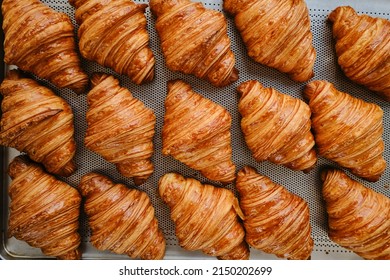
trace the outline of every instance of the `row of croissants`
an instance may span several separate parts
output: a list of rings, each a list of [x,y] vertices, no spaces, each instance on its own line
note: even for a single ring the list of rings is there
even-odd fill
[[[44,254],[61,259],[80,259],[82,255],[78,230],[80,206],[83,197],[84,207],[92,234],[90,238],[91,244],[99,250],[108,250],[117,254],[125,254],[132,258],[147,259],[164,259],[166,242],[155,215],[154,209],[147,194],[136,189],[131,189],[122,184],[116,184],[109,178],[98,173],[88,173],[82,177],[77,190],[47,173],[37,164],[32,162],[25,156],[18,156],[10,163],[8,172],[12,180],[9,192],[11,199],[8,234],[26,242],[32,246],[40,248]],[[168,173],[162,176],[158,183],[158,191],[162,199],[169,206],[171,219],[175,222],[175,233],[181,247],[187,250],[200,250],[204,253],[219,259],[238,260],[248,259],[250,255],[249,246],[281,258],[296,260],[305,260],[310,258],[313,248],[308,202],[246,165],[237,175],[236,186],[240,197],[239,201],[231,190],[203,183],[191,178],[186,178],[177,173]],[[322,170],[321,178],[323,182],[322,192],[329,218],[329,237],[338,244],[353,251],[364,259],[390,259],[390,249],[388,245],[390,241],[390,199],[382,194],[376,192],[349,178],[343,171],[336,169]]]
[[[5,61],[51,82],[58,87],[70,88],[78,93],[84,92],[89,82],[88,77],[81,69],[74,38],[74,26],[67,15],[55,11],[43,4],[38,0],[4,0],[2,4],[3,21]],[[227,33],[227,23],[223,13],[205,8],[202,3],[185,0],[150,0],[149,4],[152,14],[156,17],[155,28],[159,36],[161,48],[167,66],[170,70],[194,75],[209,82],[215,86],[222,87],[237,81],[239,73],[235,66],[235,57],[231,49],[231,43]],[[314,75],[313,67],[316,59],[316,52],[313,46],[308,9],[304,0],[223,0],[223,9],[234,18],[235,23],[250,56],[254,61],[288,74],[291,79],[300,82],[309,81]],[[75,18],[78,25],[78,47],[83,58],[94,61],[119,73],[126,75],[136,84],[141,84],[152,80],[154,76],[155,58],[149,46],[149,35],[146,28],[147,22],[145,15],[146,4],[137,4],[130,0],[68,0],[75,8]],[[390,21],[365,15],[358,15],[351,7],[343,6],[335,9],[328,18],[333,24],[333,34],[336,41],[335,49],[339,64],[347,77],[377,93],[386,100],[390,100],[390,43],[389,39]]]
[[[309,172],[316,164],[318,155],[328,159],[349,170],[355,175],[372,182],[378,181],[386,168],[386,162],[383,156],[385,146],[382,138],[383,130],[383,111],[378,105],[366,102],[336,89],[329,81],[312,81],[305,86],[304,93],[308,103],[272,88],[265,88],[258,81],[250,80],[240,84],[237,89],[240,95],[238,109],[241,115],[241,128],[247,145],[256,161],[260,162],[267,161],[295,170]],[[62,176],[69,176],[75,172],[77,166],[74,160],[76,145],[74,138],[74,118],[71,106],[48,88],[29,78],[24,78],[18,70],[11,70],[0,86],[0,91],[3,97],[0,127],[0,144],[26,153],[32,160],[43,164],[48,172]],[[86,148],[100,155],[106,160],[116,165],[118,171],[125,177],[132,178],[136,186],[144,183],[153,173],[154,167],[151,159],[154,150],[153,141],[155,131],[156,117],[152,109],[147,108],[143,102],[133,96],[129,90],[119,85],[119,80],[108,74],[96,73],[92,77],[93,87],[87,96],[88,108],[86,115],[87,127],[84,142]],[[232,159],[231,130],[232,119],[228,110],[193,90],[190,85],[181,80],[168,81],[162,132],[162,154],[169,155],[193,169],[199,171],[205,178],[227,184],[236,180],[236,167]]]

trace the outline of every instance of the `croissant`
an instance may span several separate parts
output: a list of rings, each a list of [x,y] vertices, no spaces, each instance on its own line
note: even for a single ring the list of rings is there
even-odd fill
[[[150,0],[150,7],[152,12],[157,18],[155,25],[157,31],[160,38],[161,46],[167,67],[173,71],[178,71],[187,74],[192,74],[201,79],[203,79],[218,87],[222,87],[235,82],[238,78],[238,71],[235,67],[235,58],[230,46],[230,40],[227,34],[227,25],[226,20],[222,13],[214,10],[206,9],[202,3],[185,0]]]
[[[228,183],[232,182],[235,178],[235,166],[231,159],[232,155],[230,127],[231,129],[231,116],[227,110],[221,106],[193,91],[191,86],[180,80],[168,81],[168,94],[165,101],[165,113],[162,134],[163,147],[162,150],[163,155],[171,155],[191,168],[200,171],[207,179]]]
[[[314,76],[313,69],[316,57],[316,52],[313,46],[309,14],[306,4],[303,0],[223,0],[223,7],[226,12],[234,16],[235,24],[247,48],[248,54],[253,60],[264,65],[271,67],[288,74],[291,79],[299,82],[303,82],[308,80]]]
[[[309,218],[309,209],[305,200],[289,191],[283,187],[271,181],[268,177],[260,175],[251,167],[246,166],[238,172],[236,186],[240,196],[240,206],[244,214],[244,225],[246,233],[246,242],[252,247],[277,256],[283,258],[299,260],[309,259],[313,248],[313,240],[311,237],[311,228]]]
[[[40,78],[45,79],[51,82],[56,86],[62,88],[69,88],[78,93],[82,93],[88,84],[88,77],[83,71],[80,66],[80,60],[76,51],[76,47],[74,39],[74,28],[69,17],[66,14],[57,12],[37,0],[2,0],[3,28],[5,34],[4,49],[4,62],[10,65],[13,64],[25,71],[31,72]]]
[[[374,18],[367,15],[358,15],[353,8],[346,6],[335,8],[328,17],[329,21],[333,23],[333,35],[336,41],[336,54],[338,58],[338,62],[347,77],[353,81],[366,87],[382,96],[385,100],[390,101],[390,21],[382,18]]]
[[[314,81],[306,85],[304,92],[305,96],[309,101],[309,105],[312,112],[312,125],[318,154],[337,163],[341,166],[348,169],[357,176],[369,181],[378,181],[386,168],[386,163],[383,157],[384,143],[382,139],[383,129],[383,112],[381,108],[375,104],[369,103],[353,97],[346,93],[339,91],[330,83],[326,81]]]
[[[159,193],[162,199],[170,207],[171,218],[176,225],[175,232],[181,247],[189,251],[200,250],[208,255],[216,256],[220,259],[249,259],[249,249],[244,240],[244,229],[238,219],[242,214],[237,199],[231,191],[227,189],[215,187],[207,184],[203,185],[197,180],[190,178],[185,178],[179,174],[175,173],[167,173],[159,179]]]
[[[241,126],[246,142],[254,157],[258,161],[263,161],[268,160],[276,164],[281,164],[294,170],[299,170],[308,171],[316,164],[317,158],[314,148],[314,138],[311,132],[311,122],[310,118],[311,114],[309,106],[299,99],[283,94],[272,88],[265,88],[258,82],[253,80],[239,84],[238,91],[241,95],[238,106],[240,114],[242,115]]]
[[[43,254],[61,259],[81,259],[81,254],[80,245],[81,239],[78,232],[81,197],[77,190],[67,184],[44,172],[38,164],[31,162],[25,155],[16,157],[9,165],[8,173],[12,180],[9,190],[10,201],[10,209],[8,235],[26,242],[31,246],[40,248]]]
[[[130,0],[69,0],[70,4],[76,7],[75,18],[80,27],[78,31],[79,43],[79,48],[82,56],[90,60],[95,61],[103,66],[111,68],[118,73],[127,75],[135,84],[140,84],[153,80],[154,74],[155,58],[149,46],[149,36],[146,29],[146,18],[144,14],[147,4],[136,4]]]
[[[84,208],[87,215],[92,234],[90,240],[91,244],[100,250],[109,250],[117,254],[127,254],[130,258],[153,259],[162,259],[165,254],[165,240],[154,214],[154,209],[147,194],[141,191],[134,189],[128,189],[125,185],[113,183],[108,177],[95,173],[90,173],[83,176],[79,185],[82,195],[86,199]]]
[[[380,194],[352,179],[347,176],[343,171],[334,169],[329,169],[322,172],[321,177],[323,184],[322,194],[326,204],[326,209],[328,214],[329,234],[330,239],[342,246],[353,251],[360,256],[366,259],[390,259],[390,199],[384,195]]]
[[[2,113],[0,125],[0,144],[5,146],[14,148],[29,155],[32,160],[42,163],[48,172],[63,176],[69,176],[76,170],[76,166],[73,160],[75,154],[76,148],[74,137],[73,113],[71,107],[61,98],[57,96],[49,89],[40,85],[32,79],[24,78],[17,70],[11,70],[0,86],[0,91],[3,97],[2,106]]]
[[[93,89],[87,94],[88,106],[88,110],[86,115],[88,128],[87,129],[85,139],[85,146],[89,149],[99,154],[108,161],[114,163],[121,174],[127,177],[132,177],[137,185],[141,184],[153,173],[153,165],[151,161],[151,157],[153,153],[153,139],[156,120],[155,116],[152,110],[148,108],[139,100],[133,97],[129,90],[120,86],[119,81],[112,76],[104,74],[96,73],[91,78]]]

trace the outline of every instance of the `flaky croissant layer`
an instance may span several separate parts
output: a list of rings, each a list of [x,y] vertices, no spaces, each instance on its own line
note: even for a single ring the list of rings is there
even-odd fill
[[[242,215],[237,199],[231,191],[223,188],[218,188],[207,184],[203,185],[197,180],[190,178],[185,178],[179,174],[175,173],[167,173],[159,179],[159,193],[163,201],[169,206],[171,217],[175,224],[175,230],[180,246],[187,250],[202,250],[205,254],[216,256],[220,259],[249,259],[249,249],[244,240],[245,233],[241,224],[237,218]]]
[[[146,27],[147,22],[144,14],[147,4],[137,4],[130,0],[117,0],[113,1],[101,0],[68,0],[72,5],[76,7],[75,17],[80,27],[78,31],[79,42],[79,46],[82,56],[90,60],[95,61],[103,66],[111,68],[118,73],[127,75],[135,84],[142,84],[152,80],[154,75],[155,58],[149,46],[149,37]]]
[[[231,43],[227,33],[227,23],[222,13],[210,9],[206,9],[202,3],[188,0],[150,0],[150,9],[157,18],[155,26],[161,41],[161,47],[167,67],[173,71],[178,71],[188,74],[192,74],[199,78],[206,80],[215,86],[221,87],[232,83],[238,79],[238,71],[235,67],[235,57],[230,47]]]
[[[333,25],[333,35],[336,40],[336,52],[338,59],[338,63],[348,78],[357,83],[367,87],[367,88],[376,92],[389,102],[390,99],[390,21],[382,18],[376,18],[366,15],[358,15],[352,7],[346,6],[340,6],[330,13],[328,19]]]
[[[48,88],[42,86],[33,80],[22,76],[19,71],[11,70],[0,86],[0,91],[3,97],[1,107],[2,113],[0,125],[0,144],[5,146],[14,148],[29,155],[32,160],[43,164],[48,172],[63,176],[69,176],[75,172],[76,166],[73,159],[76,151],[76,144],[74,138],[74,126],[73,121],[74,117],[71,107],[67,104],[65,100],[57,96]]]
[[[164,123],[162,133],[163,147],[161,152],[165,155],[170,155],[192,168],[199,171],[206,177],[212,180],[228,183],[232,182],[235,177],[235,166],[231,159],[232,155],[231,138],[230,127],[231,129],[231,115],[226,109],[208,99],[193,91],[190,85],[180,80],[168,81],[168,93],[165,102],[165,108]]]
[[[81,93],[86,89],[89,80],[87,75],[83,71],[80,66],[80,60],[76,51],[76,46],[74,38],[74,28],[70,19],[66,14],[57,12],[49,7],[45,5],[38,0],[2,0],[3,28],[5,36],[4,47],[4,61],[10,65],[15,65],[25,71],[31,72],[41,78],[46,79],[61,88],[69,88],[73,90],[77,93]]]
[[[330,239],[342,246],[353,251],[365,259],[385,259],[390,260],[390,199],[384,195],[380,194],[352,179],[347,176],[343,171],[334,169],[329,169],[322,172],[321,178],[323,182],[322,194],[326,203],[326,208],[328,213],[329,235]]]
[[[312,126],[314,131],[315,141],[319,155],[336,162],[342,167],[350,169],[352,173],[369,181],[377,181],[386,169],[386,162],[383,156],[384,148],[384,142],[382,138],[383,130],[383,111],[378,105],[361,100],[343,92],[337,90],[330,82],[324,81],[313,81],[306,85],[304,93],[308,100],[312,113]]]
[[[133,178],[134,182],[138,185],[143,183],[153,172],[153,165],[151,161],[151,157],[153,153],[153,137],[155,133],[155,128],[156,118],[152,110],[148,108],[139,100],[132,96],[131,92],[127,88],[120,87],[119,81],[112,76],[100,73],[95,73],[92,77],[92,81],[93,89],[87,94],[88,106],[86,117],[88,125],[84,141],[87,148],[99,154],[108,161],[114,163],[121,174],[127,177]]]
[[[8,235],[24,241],[34,247],[40,248],[45,255],[55,257],[59,259],[81,259],[81,254],[80,245],[81,239],[78,232],[81,197],[77,190],[43,171],[39,165],[30,161],[26,156],[18,156],[9,164],[8,173],[12,180],[9,190],[9,194],[11,201],[9,206],[10,210]]]
[[[134,189],[130,189],[122,184],[116,184],[107,177],[97,173],[88,173],[82,177],[79,186],[81,193],[86,200],[84,208],[88,218],[88,222],[92,232],[91,242],[98,250],[109,250],[118,254],[127,254],[130,258],[153,259],[162,259],[165,254],[165,239],[162,232],[159,228],[157,220],[154,214],[154,209],[147,194],[141,191]]]
[[[301,100],[279,92],[272,88],[264,88],[258,81],[253,80],[241,83],[237,89],[241,96],[239,101],[238,108],[242,117],[241,122],[241,127],[247,144],[252,153],[253,157],[258,161],[263,161],[268,160],[276,164],[280,164],[294,170],[302,170],[306,172],[313,168],[317,161],[317,157],[314,147],[314,138],[311,132],[311,112],[309,106]]]
[[[223,0],[223,7],[225,11],[234,16],[235,24],[240,33],[248,52],[248,55],[257,62],[269,66],[289,75],[291,79],[301,82],[307,81],[315,75],[313,70],[316,57],[316,52],[313,46],[312,34],[310,28],[310,21],[308,9],[304,0]]]
[[[251,247],[261,250],[267,253],[274,254],[280,258],[305,260],[310,258],[314,243],[311,234],[311,230],[309,210],[308,204],[300,197],[291,193],[283,187],[271,181],[268,177],[260,175],[252,168],[247,166],[238,172],[236,187],[240,195],[240,206],[244,214],[244,225],[246,232],[246,240]]]

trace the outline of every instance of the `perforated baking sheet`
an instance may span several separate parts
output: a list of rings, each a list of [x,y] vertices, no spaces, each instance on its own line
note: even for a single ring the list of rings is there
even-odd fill
[[[180,248],[174,233],[174,225],[169,216],[168,206],[164,205],[157,193],[157,181],[165,173],[174,171],[218,186],[218,183],[208,181],[198,173],[172,158],[163,156],[161,152],[162,147],[161,134],[164,112],[164,101],[166,94],[166,84],[168,80],[180,78],[189,83],[194,90],[225,107],[232,114],[232,136],[233,158],[238,170],[245,165],[251,165],[260,172],[306,200],[310,207],[312,234],[315,244],[311,259],[360,259],[357,255],[333,243],[327,236],[327,216],[321,196],[321,183],[319,177],[319,170],[326,165],[333,165],[328,161],[320,157],[317,167],[308,174],[291,170],[268,162],[258,163],[253,159],[245,143],[240,127],[240,116],[237,109],[238,99],[236,88],[240,83],[250,79],[256,79],[268,87],[273,87],[282,92],[300,98],[305,84],[292,81],[284,74],[256,63],[247,56],[245,47],[234,25],[233,19],[228,17],[228,34],[232,42],[232,49],[236,57],[236,66],[240,73],[238,82],[224,88],[217,88],[192,76],[172,72],[165,67],[164,60],[160,49],[158,36],[154,28],[155,20],[147,8],[148,30],[151,38],[150,45],[156,57],[156,76],[153,82],[141,86],[133,85],[127,77],[119,75],[92,62],[82,60],[83,68],[90,74],[96,71],[103,71],[119,78],[122,86],[126,87],[156,113],[157,120],[153,160],[155,167],[154,173],[139,189],[148,193],[155,208],[159,224],[165,235],[167,243],[166,259],[215,259],[200,252],[189,252]],[[390,18],[390,6],[388,0],[366,1],[353,0],[347,1],[313,1],[307,0],[310,13],[311,24],[317,56],[314,79],[325,79],[335,84],[336,88],[368,101],[378,103],[384,111],[384,122],[385,160],[390,163],[390,104],[383,101],[371,92],[349,81],[343,74],[337,64],[330,25],[326,20],[328,14],[337,6],[350,5],[360,13],[365,13],[377,17]],[[116,170],[114,165],[105,161],[99,156],[85,149],[83,142],[86,129],[85,113],[87,108],[86,94],[78,96],[68,89],[60,90],[46,82],[42,82],[68,101],[74,110],[75,118],[76,139],[78,148],[75,160],[80,168],[74,175],[63,180],[76,188],[82,175],[92,171],[100,172],[111,177],[114,181],[124,183],[130,187],[134,187],[132,180],[123,177]],[[9,199],[7,193],[10,180],[6,172],[8,164],[19,152],[12,149],[3,148],[1,167],[2,176],[1,217],[2,236],[0,254],[3,259],[21,259],[46,258],[41,251],[13,238],[8,239],[6,235],[7,230],[8,208]],[[127,255],[120,255],[95,250],[89,242],[90,233],[84,214],[81,218],[81,227],[83,259],[128,259]],[[368,183],[348,173],[353,178],[381,193],[390,197],[390,166],[377,183]],[[42,0],[55,10],[67,13],[77,28],[74,18],[74,8],[69,5],[66,0]],[[251,259],[276,259],[276,257],[251,248]],[[222,11],[222,0],[203,1],[207,8]],[[234,191],[234,183],[225,187]],[[138,0],[139,3],[148,3],[148,1]],[[10,67],[5,65],[4,72]]]

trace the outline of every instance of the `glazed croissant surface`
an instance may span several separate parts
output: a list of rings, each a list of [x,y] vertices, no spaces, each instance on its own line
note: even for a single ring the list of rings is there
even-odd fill
[[[249,249],[244,240],[245,233],[243,227],[238,218],[242,214],[237,199],[229,189],[219,188],[206,184],[202,184],[197,180],[190,178],[185,178],[179,174],[175,173],[167,173],[159,179],[159,193],[163,201],[169,206],[171,217],[175,224],[175,232],[181,247],[189,251],[201,250],[206,254],[218,257],[218,259],[249,259]]]
[[[131,92],[127,88],[120,87],[119,81],[112,76],[95,72],[91,79],[93,88],[87,95],[88,105],[88,110],[86,116],[88,125],[85,138],[85,146],[89,149],[99,154],[108,161],[115,164],[119,172],[126,177],[131,177],[137,185],[142,184],[153,172],[153,165],[151,161],[151,157],[153,153],[153,137],[155,133],[155,127],[156,119],[152,110],[148,108],[139,100],[132,96]]]
[[[0,86],[0,91],[3,97],[1,108],[2,113],[0,125],[0,144],[5,146],[14,148],[29,155],[32,160],[42,163],[48,172],[63,176],[69,176],[77,169],[73,159],[76,151],[76,144],[74,138],[74,134],[73,113],[71,107],[67,104],[65,100],[57,96],[49,89],[28,78],[24,78],[21,73],[15,70],[11,70]]]
[[[386,163],[383,157],[384,147],[384,142],[382,138],[383,130],[383,112],[381,108],[375,104],[369,103],[357,98],[355,98],[346,93],[339,91],[330,83],[326,81],[314,81],[306,85],[304,93],[309,102],[312,113],[312,126],[314,131],[315,141],[319,155],[338,163],[342,167],[350,169],[353,174],[369,181],[377,181],[383,173],[386,168]]]
[[[274,163],[283,165],[294,170],[299,170],[308,171],[316,165],[317,157],[314,148],[314,138],[311,132],[311,112],[309,106],[301,100],[279,92],[273,88],[266,88],[257,81],[252,80],[243,83],[239,85],[238,90],[241,96],[238,105],[239,111],[242,116],[241,122],[241,126],[246,142],[254,157],[258,161],[263,161],[268,160]]]
[[[326,208],[328,213],[329,233],[330,239],[342,246],[353,251],[357,254],[366,259],[390,259],[390,199],[385,195],[378,193],[354,180],[348,177],[343,171],[334,169],[329,169],[322,172],[321,176],[323,183],[323,197],[326,203]]]
[[[225,11],[234,16],[235,24],[247,48],[248,54],[253,60],[264,65],[271,67],[288,74],[291,79],[299,82],[303,82],[308,80],[314,76],[313,69],[316,57],[316,52],[313,46],[309,15],[306,3],[302,0],[223,0],[223,7]]]
[[[86,198],[84,208],[88,217],[88,221],[92,234],[90,240],[91,244],[100,250],[109,250],[117,254],[127,254],[130,258],[151,259],[163,259],[165,252],[165,239],[160,229],[154,213],[154,209],[147,194],[141,191],[134,189],[130,189],[122,184],[116,184],[107,177],[97,173],[90,173],[83,176],[79,185],[82,196]]]
[[[78,232],[81,197],[76,189],[48,174],[37,164],[32,162],[25,156],[18,156],[9,164],[8,173],[12,180],[9,190],[9,196],[11,200],[9,208],[10,212],[8,233],[9,237],[13,237],[26,242],[31,246],[40,248],[45,255],[62,259],[81,259],[81,254],[80,245],[81,239]]]
[[[155,58],[149,46],[149,36],[146,27],[146,18],[144,14],[147,4],[137,4],[130,0],[69,0],[70,4],[76,7],[75,17],[80,27],[78,31],[79,42],[79,46],[82,56],[90,60],[95,61],[103,66],[111,68],[118,73],[127,75],[135,84],[141,84],[152,80],[154,76],[154,72]]]
[[[4,47],[4,60],[6,64],[18,66],[22,70],[34,73],[38,77],[48,80],[58,87],[63,88],[69,88],[73,90],[77,93],[82,93],[88,84],[88,77],[81,68],[74,38],[74,28],[69,17],[66,14],[57,12],[37,0],[2,0],[3,28],[5,36]]]
[[[162,134],[163,147],[162,151],[163,155],[170,155],[192,168],[199,171],[208,179],[228,183],[232,182],[235,177],[235,166],[231,159],[232,155],[230,127],[231,129],[231,117],[228,111],[221,106],[193,91],[191,86],[180,80],[168,81],[168,93],[165,102],[165,113]]]
[[[347,77],[353,81],[366,87],[376,92],[389,102],[390,99],[390,21],[382,18],[376,18],[365,15],[358,15],[352,7],[346,6],[342,6],[335,9],[328,17],[329,21],[333,23],[333,35],[336,41],[335,49],[339,64]]]
[[[311,236],[311,232],[309,208],[305,200],[298,196],[289,192],[286,188],[271,181],[268,177],[258,174],[255,169],[246,166],[238,172],[236,186],[240,196],[240,206],[244,214],[244,225],[246,232],[246,240],[251,247],[261,250],[267,253],[274,254],[281,258],[300,260],[309,259],[313,248],[313,240]]]
[[[150,9],[157,18],[155,26],[160,38],[162,51],[164,55],[166,64],[170,70],[182,72],[186,74],[192,74],[199,78],[206,80],[215,86],[220,87],[230,84],[238,79],[238,71],[235,67],[235,58],[233,53],[230,48],[230,40],[227,34],[227,24],[223,14],[217,11],[205,8],[202,3],[188,0],[150,0]]]

